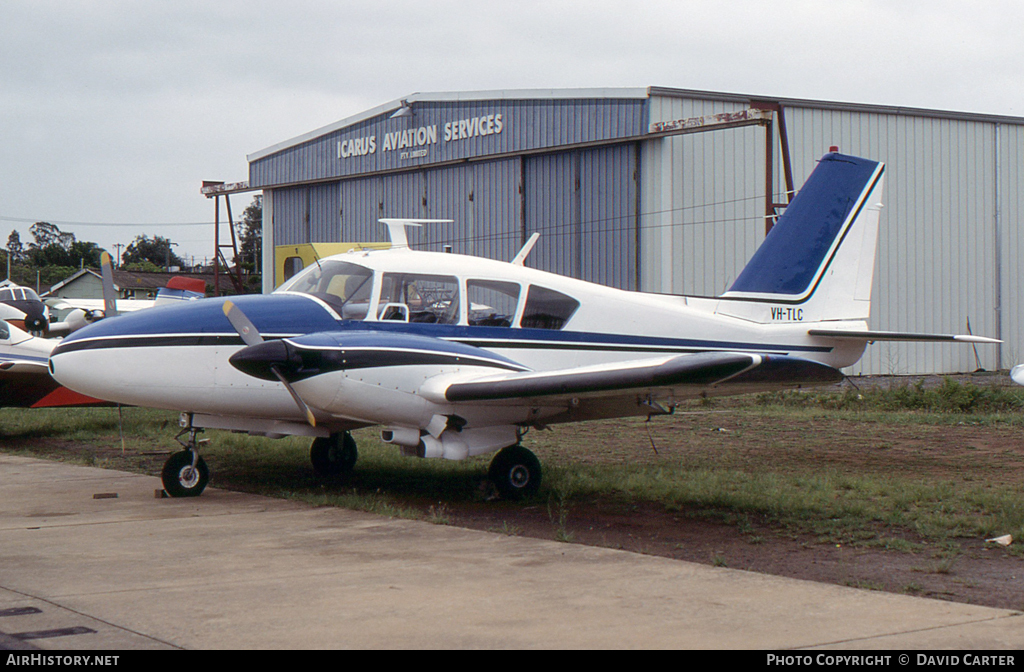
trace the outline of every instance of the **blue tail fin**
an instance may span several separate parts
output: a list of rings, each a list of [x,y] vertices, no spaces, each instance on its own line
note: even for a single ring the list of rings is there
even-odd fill
[[[811,298],[826,294],[831,306],[823,311],[810,311],[807,319],[857,319],[867,316],[867,307],[855,303],[870,300],[884,164],[866,159],[834,153],[824,156],[729,290],[722,298],[788,304],[807,304]]]

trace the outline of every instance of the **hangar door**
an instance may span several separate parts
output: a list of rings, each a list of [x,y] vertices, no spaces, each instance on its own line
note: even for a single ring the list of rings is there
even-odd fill
[[[275,245],[300,244],[314,242],[341,242],[340,233],[339,195],[337,183],[273,189],[274,206],[273,215]]]
[[[631,290],[637,288],[637,185],[638,173],[636,144],[625,144],[525,158],[525,237],[537,231],[541,236],[526,264],[534,267],[610,286]]]
[[[514,158],[348,180],[340,183],[342,242],[381,242],[387,240],[386,228],[377,221],[382,218],[452,219],[451,224],[429,224],[409,231],[410,244],[416,248],[440,251],[449,245],[454,252],[499,259],[510,260],[522,245],[522,238],[519,159]]]

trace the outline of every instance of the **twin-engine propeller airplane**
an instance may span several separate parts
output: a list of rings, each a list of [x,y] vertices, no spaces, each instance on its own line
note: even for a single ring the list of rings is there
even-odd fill
[[[108,315],[117,314],[114,305],[115,298],[112,278],[111,261],[108,253],[103,252],[101,257],[105,299],[97,305],[71,305],[65,299],[54,302],[54,308],[72,308],[71,312],[62,321],[52,322],[50,318],[50,305],[41,299],[34,290],[11,283],[6,283],[0,290],[0,318],[17,328],[42,336],[59,336],[67,334]]]
[[[6,282],[0,289],[0,319],[4,320],[21,330],[39,333],[44,333],[48,331],[50,325],[48,308],[33,289]]]
[[[200,495],[209,477],[195,437],[202,428],[220,428],[270,436],[313,435],[311,461],[319,474],[343,474],[353,469],[358,451],[349,430],[372,425],[382,426],[382,438],[412,457],[459,459],[496,452],[488,473],[503,497],[513,498],[537,492],[541,477],[540,463],[519,441],[526,429],[567,422],[670,413],[681,400],[701,395],[725,395],[840,382],[840,368],[856,363],[870,340],[998,341],[980,337],[869,331],[867,327],[884,169],[882,163],[832,152],[825,155],[730,289],[717,299],[659,295],[619,290],[524,267],[533,238],[511,262],[408,249],[405,226],[426,220],[387,220],[393,249],[352,252],[320,260],[268,295],[206,300],[106,319],[73,333],[55,349],[49,361],[54,377],[72,390],[119,403],[181,411],[184,428],[177,438],[186,449],[171,456],[163,471],[164,487],[173,496]]]

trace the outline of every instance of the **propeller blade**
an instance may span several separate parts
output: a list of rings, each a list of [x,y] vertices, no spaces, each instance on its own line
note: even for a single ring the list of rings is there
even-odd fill
[[[272,365],[271,370],[283,384],[294,400],[300,409],[304,414],[309,425],[315,427],[316,423],[315,418],[308,406],[299,396],[292,386],[280,371],[276,365]]]
[[[224,303],[222,308],[225,315],[233,327],[240,335],[244,343],[248,346],[259,344],[264,342],[264,340],[256,328],[245,314],[232,302],[229,300]]]
[[[265,341],[251,321],[237,305],[229,300],[222,305],[222,310],[232,326],[239,334],[246,346],[260,345]],[[277,366],[273,364],[270,369],[285,387],[305,417],[310,426],[316,427],[315,417],[309,407],[301,398]]]
[[[105,317],[111,317],[118,315],[116,304],[116,293],[114,288],[112,272],[111,258],[108,252],[103,252],[101,256],[101,273],[102,279]]]

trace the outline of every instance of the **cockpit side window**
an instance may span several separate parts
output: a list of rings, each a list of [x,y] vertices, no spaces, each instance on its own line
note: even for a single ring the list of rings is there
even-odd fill
[[[4,341],[9,340],[10,336],[10,331],[6,322],[0,319],[0,341]]]
[[[276,290],[280,292],[287,291],[305,293],[323,300],[341,315],[343,319],[366,319],[373,286],[373,272],[369,269],[352,263],[340,261],[324,261],[317,265],[310,266]]]
[[[393,273],[384,273],[382,281],[382,289],[378,304],[382,308],[390,304],[402,304],[408,307],[408,322],[450,324],[458,324],[460,317],[460,308],[458,282],[456,278],[451,276]],[[388,319],[387,315],[381,315],[379,319]]]
[[[532,328],[558,330],[562,329],[576,311],[580,305],[578,301],[560,292],[535,285],[531,285],[528,291],[527,299],[520,325],[524,328]]]
[[[521,291],[519,285],[515,283],[483,280],[467,280],[468,324],[472,326],[486,326],[511,327],[515,317]]]

